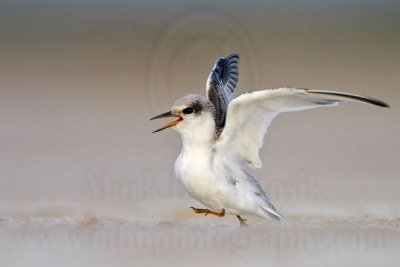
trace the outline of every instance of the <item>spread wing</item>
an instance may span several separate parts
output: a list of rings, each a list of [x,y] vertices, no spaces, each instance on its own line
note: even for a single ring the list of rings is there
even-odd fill
[[[383,107],[389,107],[386,103],[373,98],[338,92],[288,88],[280,88],[258,91],[244,94],[232,100],[228,108],[225,127],[216,145],[219,150],[226,155],[231,155],[251,168],[260,168],[262,164],[257,153],[263,144],[263,140],[269,126],[272,121],[279,113],[293,111],[297,111],[326,106],[334,106],[341,102],[358,101],[372,104]]]
[[[216,112],[215,117],[216,126],[217,130],[221,130],[224,127],[227,109],[231,96],[235,89],[239,78],[239,55],[235,53],[225,58],[223,57],[219,58],[215,64],[214,68],[210,72],[207,82],[207,95],[208,99],[212,102],[215,107]]]

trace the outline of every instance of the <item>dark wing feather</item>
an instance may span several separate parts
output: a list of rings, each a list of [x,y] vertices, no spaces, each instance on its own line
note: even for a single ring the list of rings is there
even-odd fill
[[[219,58],[216,62],[214,67],[210,73],[207,82],[207,96],[210,101],[214,104],[216,112],[215,115],[215,119],[217,130],[219,131],[224,128],[226,118],[227,108],[232,95],[237,85],[239,77],[239,55],[235,53],[225,58],[223,57]]]

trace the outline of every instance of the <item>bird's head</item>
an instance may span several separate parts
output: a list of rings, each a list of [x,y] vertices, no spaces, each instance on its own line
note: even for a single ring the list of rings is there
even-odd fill
[[[215,131],[215,124],[214,117],[215,109],[213,104],[205,97],[198,95],[190,94],[176,101],[170,111],[164,113],[154,117],[150,120],[171,117],[175,117],[176,120],[166,124],[152,133],[155,133],[171,127],[182,134],[184,136],[209,135],[211,131],[213,135]]]

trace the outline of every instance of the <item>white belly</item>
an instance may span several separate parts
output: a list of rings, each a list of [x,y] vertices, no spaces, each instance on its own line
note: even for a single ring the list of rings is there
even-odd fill
[[[193,198],[194,198],[211,209],[218,211],[224,209],[222,202],[221,179],[216,179],[216,175],[213,170],[211,159],[208,155],[185,155],[181,152],[175,163],[175,172],[181,183]]]
[[[215,211],[220,211],[224,208],[226,213],[231,214],[255,214],[258,208],[266,202],[251,190],[252,186],[246,183],[245,179],[236,183],[232,178],[241,176],[246,174],[237,170],[232,173],[225,168],[227,163],[229,166],[231,162],[226,162],[220,159],[214,163],[212,152],[195,150],[191,150],[191,154],[181,152],[175,163],[175,172],[181,183],[193,198],[194,198],[209,208]]]

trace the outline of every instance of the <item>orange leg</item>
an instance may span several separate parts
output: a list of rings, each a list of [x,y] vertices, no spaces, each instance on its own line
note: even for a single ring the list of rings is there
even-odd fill
[[[189,207],[196,213],[201,213],[199,214],[203,213],[206,217],[206,215],[210,214],[214,215],[218,217],[224,217],[225,213],[225,209],[221,209],[223,210],[221,212],[217,212],[207,209],[198,209],[193,207]]]
[[[247,227],[250,226],[246,223],[247,219],[243,219],[240,215],[236,215],[236,216],[238,219],[240,223],[240,227]]]

